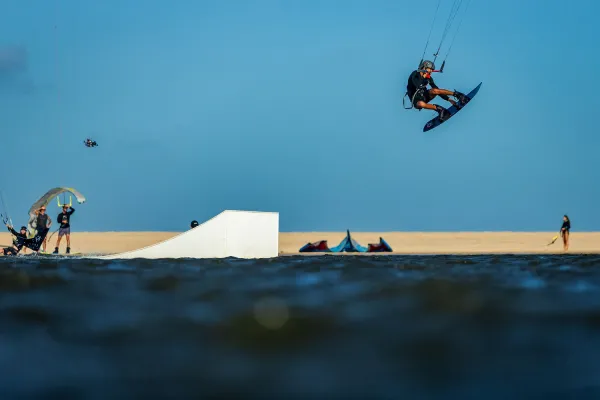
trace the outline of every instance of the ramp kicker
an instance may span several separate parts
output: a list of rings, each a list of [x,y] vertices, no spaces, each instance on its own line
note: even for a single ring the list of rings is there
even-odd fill
[[[200,225],[164,241],[139,249],[118,254],[101,255],[92,257],[98,259],[130,259],[139,258],[150,259],[173,258],[224,258],[228,257],[245,258],[270,258],[278,256],[279,222],[279,212],[263,212],[226,210]]]

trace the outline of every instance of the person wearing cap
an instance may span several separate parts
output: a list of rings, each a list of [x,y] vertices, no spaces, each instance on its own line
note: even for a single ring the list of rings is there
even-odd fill
[[[27,229],[24,225],[20,228],[20,232],[15,231],[11,225],[7,225],[8,230],[16,237],[13,241],[13,246],[3,248],[3,256],[7,256],[9,253],[14,256],[18,254],[24,246],[27,239]]]
[[[60,225],[58,233],[58,237],[55,248],[53,253],[58,255],[61,240],[62,236],[66,236],[67,247],[66,248],[66,254],[70,254],[70,219],[71,215],[75,212],[75,209],[67,204],[62,204],[62,211],[57,217],[57,221]]]
[[[46,253],[47,237],[47,233],[49,230],[52,223],[51,219],[46,213],[46,207],[42,206],[40,209],[35,211],[36,217],[36,229],[39,235],[44,237],[42,247],[42,251]]]
[[[438,112],[440,120],[444,120],[451,115],[446,108],[436,104],[428,104],[437,96],[438,96],[459,108],[468,102],[469,98],[460,92],[441,89],[436,85],[431,75],[432,72],[440,72],[435,70],[434,63],[428,60],[425,60],[420,63],[419,68],[410,74],[407,85],[407,94],[410,98],[413,105],[416,109],[420,110],[424,108]],[[449,96],[453,96],[458,100],[459,104],[449,98]],[[431,86],[431,89],[427,89],[427,85]]]

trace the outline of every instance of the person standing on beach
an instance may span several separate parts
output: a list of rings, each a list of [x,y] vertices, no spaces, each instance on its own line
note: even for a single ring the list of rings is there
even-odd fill
[[[563,217],[563,223],[561,229],[560,234],[563,239],[564,251],[567,251],[569,246],[569,238],[570,228],[571,226],[569,217],[565,214]]]
[[[36,216],[36,229],[39,235],[44,237],[42,246],[43,252],[46,252],[47,238],[47,233],[49,230],[52,223],[51,219],[46,213],[46,207],[42,206],[40,209],[35,212]]]
[[[75,209],[66,204],[62,204],[62,211],[57,217],[57,222],[60,223],[57,242],[53,253],[58,255],[61,240],[62,236],[66,236],[67,245],[66,250],[66,254],[70,254],[70,217],[75,211]]]

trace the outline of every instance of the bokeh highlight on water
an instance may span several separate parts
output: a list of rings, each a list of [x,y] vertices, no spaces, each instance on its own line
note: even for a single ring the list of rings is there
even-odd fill
[[[3,258],[0,262],[0,399],[248,398],[413,399],[600,398],[600,272],[600,255],[484,255],[480,256],[295,256],[266,260],[155,260],[103,261],[84,259]]]

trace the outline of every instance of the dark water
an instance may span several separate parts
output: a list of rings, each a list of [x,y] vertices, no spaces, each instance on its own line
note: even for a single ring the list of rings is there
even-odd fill
[[[125,262],[60,259],[0,259],[0,399],[189,399],[234,398],[294,399],[300,398],[363,399],[600,399],[600,256],[564,256],[499,256],[285,257],[277,260],[129,261]]]

